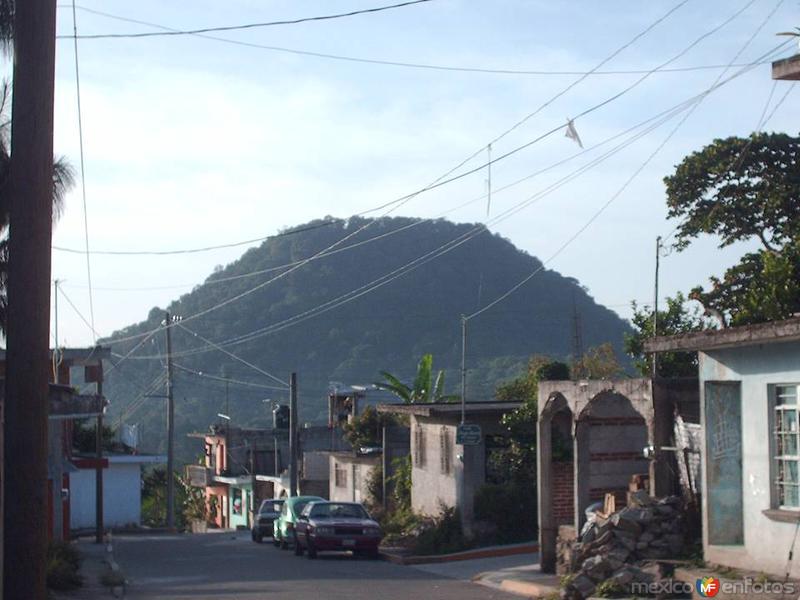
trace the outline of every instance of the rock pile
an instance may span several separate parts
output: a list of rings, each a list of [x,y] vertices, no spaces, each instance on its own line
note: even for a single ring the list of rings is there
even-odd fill
[[[643,568],[640,564],[644,561],[677,557],[684,548],[685,536],[685,521],[681,499],[675,495],[657,500],[640,491],[632,493],[629,497],[628,506],[605,518],[595,513],[593,523],[589,523],[583,530],[579,540],[572,545],[564,559],[570,566],[570,573],[574,574],[562,591],[561,596],[566,600],[581,600],[592,595],[599,585],[630,593],[633,583],[651,583],[656,580],[658,569]]]

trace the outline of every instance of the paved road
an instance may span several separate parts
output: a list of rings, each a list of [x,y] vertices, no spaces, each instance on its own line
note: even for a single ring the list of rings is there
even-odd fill
[[[127,596],[132,600],[164,600],[168,599],[225,600],[285,599],[298,600],[510,600],[517,597],[461,580],[413,568],[343,555],[322,555],[316,560],[295,557],[291,551],[280,551],[268,543],[258,545],[249,541],[249,533],[215,533],[206,535],[166,536],[130,536],[115,538],[115,556],[131,583]]]

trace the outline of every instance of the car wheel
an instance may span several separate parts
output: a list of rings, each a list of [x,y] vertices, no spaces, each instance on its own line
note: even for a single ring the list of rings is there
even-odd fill
[[[368,558],[372,560],[376,560],[380,558],[380,553],[378,548],[368,550],[366,554]]]
[[[295,556],[302,556],[303,554],[303,549],[299,542],[297,537],[295,535],[294,548],[294,552]]]
[[[309,542],[307,550],[307,555],[309,559],[316,559],[317,557],[317,552],[316,550],[312,545],[310,541]]]
[[[263,541],[263,539],[261,535],[259,534],[255,535],[254,535],[253,539],[256,543],[261,544]]]

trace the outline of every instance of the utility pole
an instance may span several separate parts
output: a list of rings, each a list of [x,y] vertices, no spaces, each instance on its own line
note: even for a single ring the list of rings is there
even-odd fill
[[[466,364],[465,360],[466,352],[466,326],[467,322],[466,318],[462,313],[461,317],[462,339],[461,373],[461,425],[465,424],[465,418],[466,388]]]
[[[99,544],[103,544],[104,530],[103,489],[102,447],[103,437],[103,415],[102,411],[97,415],[96,428],[96,463],[95,470],[96,496],[95,500],[96,508],[96,522],[95,541]],[[100,361],[99,373],[96,384],[96,393],[100,398],[103,394],[103,384],[102,361]]]
[[[16,3],[14,21],[14,59],[11,140],[11,162],[7,187],[9,202],[9,240],[7,362],[5,398],[5,479],[2,489],[8,494],[4,503],[4,583],[2,593],[6,599],[45,600],[48,496],[47,489],[47,443],[49,400],[49,335],[53,178],[53,145],[56,0],[28,0]]]
[[[658,336],[658,309],[659,287],[659,273],[660,253],[662,245],[661,242],[661,236],[658,236],[656,240],[655,273],[654,298],[653,325],[653,337]],[[656,378],[658,374],[658,353],[652,353],[652,378]]]
[[[297,449],[298,437],[297,433],[298,425],[297,400],[297,375],[293,372],[290,376],[290,412],[289,435],[289,444],[290,462],[289,466],[290,476],[290,496],[294,496],[299,495],[298,484],[298,462]]]
[[[256,463],[257,439],[254,435],[251,451],[250,461],[251,483],[251,513],[252,517],[251,526],[255,526],[256,522],[258,507],[256,494],[257,486]]]
[[[167,528],[171,530],[175,528],[174,509],[174,409],[173,384],[172,348],[171,341],[171,327],[172,323],[170,314],[167,310],[165,314],[166,338],[167,370],[167,472],[167,508],[166,512],[167,520]]]

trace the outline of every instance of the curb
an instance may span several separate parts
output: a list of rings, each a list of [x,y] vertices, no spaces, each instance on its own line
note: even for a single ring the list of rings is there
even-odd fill
[[[404,555],[388,552],[381,552],[381,557],[386,561],[395,564],[405,565],[434,564],[486,558],[500,557],[539,552],[539,543],[530,543],[528,544],[520,544],[504,547],[498,547],[470,550],[453,554],[420,556],[416,555]]]

